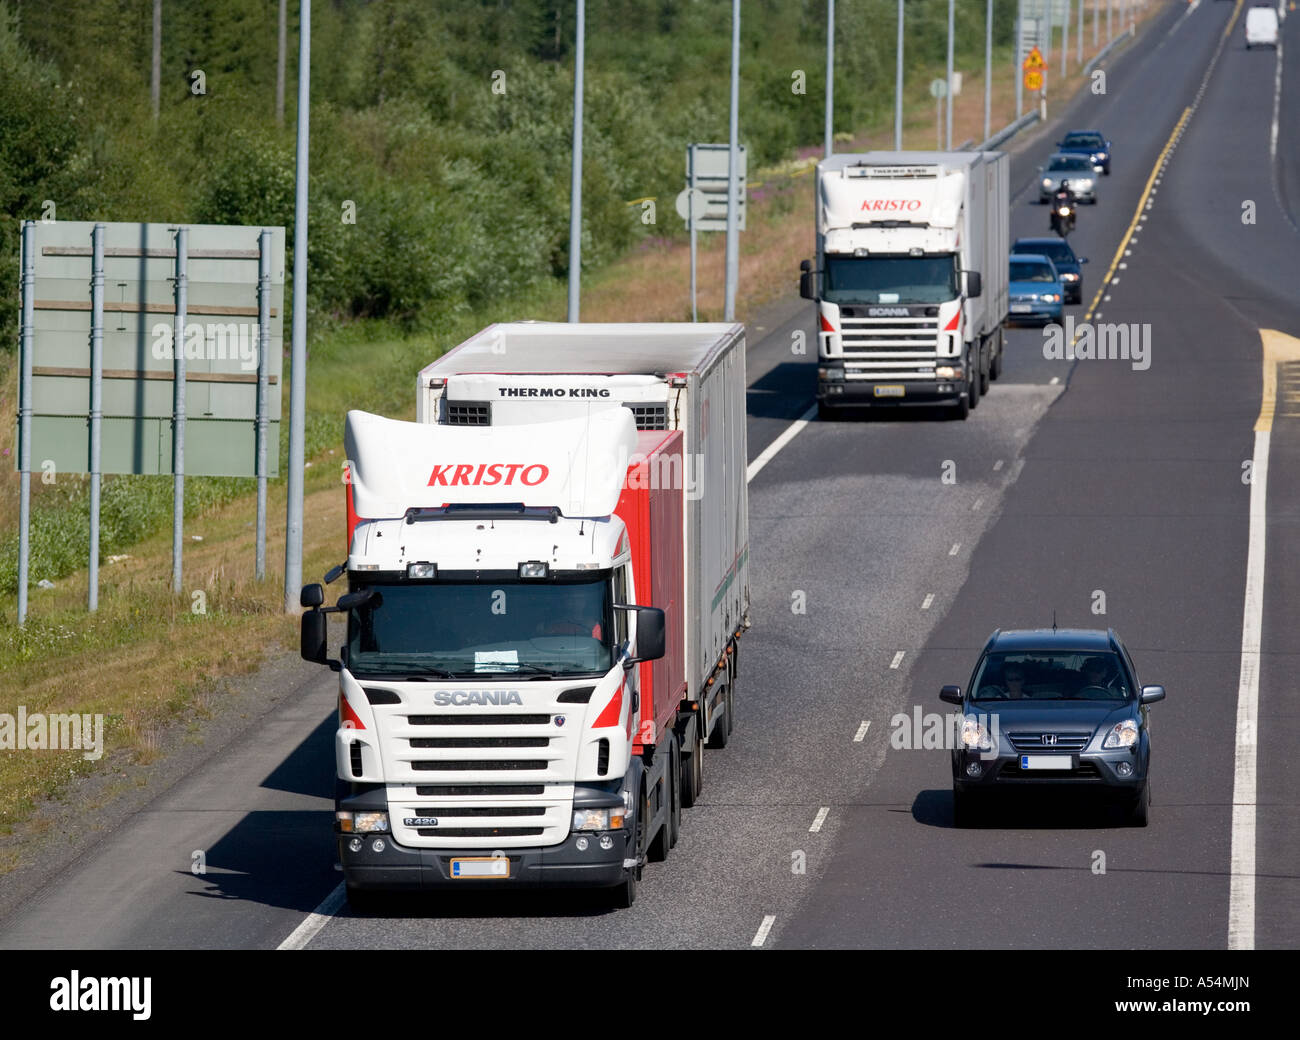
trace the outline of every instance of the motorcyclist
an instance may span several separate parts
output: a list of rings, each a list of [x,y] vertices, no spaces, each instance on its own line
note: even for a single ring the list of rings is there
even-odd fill
[[[1062,181],[1053,196],[1052,200],[1051,225],[1053,230],[1062,235],[1074,229],[1077,198],[1067,181]],[[1068,214],[1063,216],[1060,212],[1062,208],[1068,209]]]

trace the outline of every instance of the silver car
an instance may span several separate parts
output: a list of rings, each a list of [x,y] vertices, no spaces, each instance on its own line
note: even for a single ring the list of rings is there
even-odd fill
[[[1057,153],[1052,156],[1047,166],[1040,168],[1039,201],[1045,204],[1064,182],[1081,202],[1096,204],[1096,186],[1097,174],[1088,156]]]

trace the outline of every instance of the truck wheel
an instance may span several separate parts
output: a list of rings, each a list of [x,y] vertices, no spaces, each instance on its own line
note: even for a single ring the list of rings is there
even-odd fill
[[[980,391],[981,395],[985,395],[989,392],[991,377],[991,369],[992,361],[990,357],[987,364],[981,364],[980,371]]]
[[[819,400],[817,403],[817,416],[820,421],[833,421],[836,417],[836,413],[834,409],[827,406],[824,402]]]
[[[377,913],[384,909],[385,901],[385,893],[373,890],[363,889],[348,885],[346,889],[346,898],[352,913],[360,915],[369,915]]]
[[[728,680],[722,699],[723,716],[716,720],[707,745],[710,749],[724,749],[729,742],[732,726],[733,711],[732,702],[732,684]]]
[[[704,749],[698,719],[689,755],[685,756],[681,776],[681,805],[688,808],[695,805],[702,789],[702,762]]]
[[[634,866],[625,869],[625,877],[615,890],[615,902],[617,907],[625,909],[631,908],[635,902],[642,870],[641,866],[645,849],[645,831],[647,824],[648,806],[645,788],[641,786],[633,852]]]
[[[675,737],[670,737],[669,745],[663,750],[669,755],[668,766],[661,781],[665,786],[665,792],[668,802],[668,812],[664,821],[649,846],[646,858],[652,862],[663,862],[668,858],[669,852],[676,842],[676,835],[674,829],[674,818],[677,802],[676,779],[679,775],[675,751]]]
[[[997,380],[1000,376],[1002,372],[1004,349],[1004,339],[1000,330],[995,351],[990,363],[990,379]]]
[[[981,375],[979,371],[979,354],[977,349],[972,359],[972,352],[968,349],[966,356],[968,370],[971,374],[968,393],[970,410],[975,410],[978,406],[980,398],[980,389]]]
[[[971,407],[968,396],[962,395],[958,400],[956,406],[950,409],[950,417],[959,421],[963,421],[967,419],[969,415]]]
[[[669,849],[675,847],[679,839],[682,802],[682,759],[679,741],[674,733],[671,739],[671,762],[669,771],[671,804],[669,823]]]

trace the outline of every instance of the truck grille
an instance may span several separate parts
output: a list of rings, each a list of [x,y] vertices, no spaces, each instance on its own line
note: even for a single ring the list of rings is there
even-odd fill
[[[852,316],[852,308],[843,308],[841,312],[841,343],[847,378],[934,380],[940,331],[937,316],[893,317],[870,318]]]
[[[491,402],[446,401],[446,424],[462,426],[491,426]]]
[[[458,806],[433,806],[416,808],[413,812],[420,817],[450,818],[497,817],[519,817],[544,816],[546,811],[543,806],[516,806],[494,807]]]
[[[448,737],[444,738],[411,738],[410,747],[424,749],[449,748],[543,748],[549,746],[549,738],[543,737],[473,737],[457,738]]]
[[[540,836],[545,832],[543,827],[506,827],[488,828],[420,828],[415,832],[422,837],[447,839],[452,838],[517,837],[533,837]]]
[[[410,763],[410,768],[417,771],[503,771],[526,770],[545,770],[550,764],[545,760],[483,759],[485,760],[415,760]]]
[[[519,784],[513,785],[479,784],[467,785],[421,785],[416,787],[416,794],[421,797],[518,797],[541,796],[545,791],[545,786],[541,784]]]
[[[548,725],[552,717],[548,714],[457,714],[455,715],[416,715],[408,716],[408,722],[414,726],[482,725],[487,726],[514,725]]]

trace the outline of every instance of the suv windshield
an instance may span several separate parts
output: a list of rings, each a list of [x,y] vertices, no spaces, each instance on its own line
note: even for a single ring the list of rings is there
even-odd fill
[[[376,595],[364,606],[348,612],[348,668],[355,675],[450,675],[458,677],[525,674],[568,676],[605,674],[617,658],[609,577],[607,573],[596,579],[577,582],[436,582],[375,584]]]
[[[955,255],[907,257],[836,257],[827,255],[823,299],[837,303],[895,304],[917,304],[946,302],[958,296],[957,266]]]
[[[1056,281],[1051,267],[1045,263],[1028,261],[1017,261],[1013,260],[1010,264],[1010,282],[1044,282],[1048,283]]]
[[[1006,699],[1091,701],[1098,700],[1124,701],[1132,697],[1132,687],[1126,671],[1114,652],[1054,651],[989,653],[981,662],[971,686],[973,700],[981,701]]]

